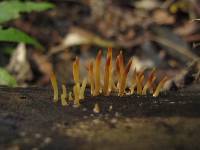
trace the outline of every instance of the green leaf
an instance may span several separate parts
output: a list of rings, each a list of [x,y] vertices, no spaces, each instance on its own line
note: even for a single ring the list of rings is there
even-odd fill
[[[38,42],[35,38],[31,37],[25,33],[17,29],[13,28],[4,29],[0,28],[0,41],[7,42],[22,42],[24,43],[33,45],[37,47],[38,48],[43,49],[42,45]]]
[[[17,85],[17,83],[14,77],[9,74],[6,70],[0,67],[0,85],[6,85],[12,87],[18,86]]]
[[[20,13],[35,11],[43,11],[54,7],[54,5],[50,3],[46,2],[30,2],[32,1],[23,2],[15,0],[11,0],[13,1],[6,1],[0,2],[0,24],[8,21],[14,19],[18,18],[20,15]]]

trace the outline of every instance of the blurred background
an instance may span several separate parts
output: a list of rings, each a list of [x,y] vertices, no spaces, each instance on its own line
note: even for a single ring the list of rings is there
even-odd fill
[[[200,49],[200,0],[94,0],[13,0],[1,0],[0,5],[0,84],[11,86],[44,86],[49,84],[49,77],[52,71],[56,72],[59,82],[72,83],[72,63],[76,56],[80,56],[81,66],[81,76],[87,76],[86,67],[89,61],[94,59],[99,49],[102,49],[105,57],[107,49],[112,46],[114,59],[121,49],[125,57],[126,63],[131,56],[133,59],[132,72],[135,68],[139,71],[144,69],[149,70],[156,67],[158,71],[158,77],[165,75],[169,76],[171,80],[171,87],[175,88],[185,86],[199,81],[200,67],[199,63]]]

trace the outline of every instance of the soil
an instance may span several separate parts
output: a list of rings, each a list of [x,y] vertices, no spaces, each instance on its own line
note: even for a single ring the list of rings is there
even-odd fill
[[[136,96],[138,95],[120,97],[116,96],[103,96],[91,97],[89,96],[81,102],[81,106],[77,109],[72,106],[63,107],[58,103],[53,103],[53,97],[51,88],[47,87],[12,88],[4,87],[0,87],[0,149],[12,149],[16,150],[21,149],[43,149],[47,150],[56,149],[62,150],[63,149],[104,149],[146,149],[150,150],[154,149],[175,149],[180,150],[189,149],[193,150],[200,149],[200,129],[200,90],[195,88],[171,92],[162,93],[159,97],[155,98],[149,95],[145,96]],[[99,103],[100,113],[95,113],[93,110],[95,103]]]

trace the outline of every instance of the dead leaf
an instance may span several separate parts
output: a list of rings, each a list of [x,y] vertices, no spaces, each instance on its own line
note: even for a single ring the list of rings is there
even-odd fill
[[[90,32],[80,28],[78,28],[72,27],[69,32],[65,37],[60,45],[57,46],[52,48],[49,53],[49,55],[51,55],[62,51],[70,47],[80,45],[96,45],[102,47],[116,47],[117,44],[114,43],[110,41],[104,39]]]
[[[198,60],[199,58],[197,55],[191,52],[189,47],[187,43],[178,36],[171,31],[167,28],[163,28],[157,27],[153,28],[153,34],[151,35],[151,39],[156,42],[162,45],[164,49],[168,51],[168,55],[169,54],[184,62],[193,61]]]
[[[19,84],[24,85],[25,85],[25,81],[32,79],[32,73],[31,68],[29,62],[27,58],[27,52],[26,47],[24,43],[20,43],[20,45],[19,43],[16,49],[13,53],[9,63],[7,67],[8,70],[14,75],[17,80]]]
[[[154,0],[148,1],[150,0],[139,0],[141,1],[136,1],[135,3],[135,7],[141,9],[148,10],[152,10],[159,7],[161,4],[160,2]]]
[[[174,33],[175,33],[182,36],[186,36],[194,33],[198,31],[199,29],[198,24],[193,22],[189,22],[191,21],[184,23],[183,25],[179,26],[178,27],[174,29]]]
[[[153,14],[153,18],[156,23],[161,25],[166,24],[170,25],[168,24],[174,24],[175,23],[175,19],[174,16],[170,15],[167,11],[159,9],[157,10],[155,10]]]

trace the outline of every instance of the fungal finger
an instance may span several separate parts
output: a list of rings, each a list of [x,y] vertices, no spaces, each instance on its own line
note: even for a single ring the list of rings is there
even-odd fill
[[[113,106],[111,104],[108,109],[109,112],[111,112],[113,108]]]
[[[119,93],[120,95],[120,88],[122,88],[123,84],[122,86],[122,82],[124,74],[124,69],[125,71],[124,66],[124,60],[122,51],[120,51],[120,53],[117,58],[119,59],[117,60],[118,62],[117,61],[119,68],[118,66],[119,72],[119,77],[118,81]]]
[[[91,95],[95,96],[94,95],[95,86],[94,73],[93,67],[93,63],[92,61],[89,65],[89,68],[88,73],[90,85],[91,91]]]
[[[137,85],[136,76],[137,76],[136,67],[133,72],[133,76],[132,77],[130,90],[131,94],[133,94],[136,86]]]
[[[77,56],[76,59],[73,63],[73,76],[75,84],[73,88],[74,96],[75,100],[74,98],[74,103],[77,107],[78,106],[80,105],[79,100],[80,86],[79,79],[80,81],[79,76],[79,59]]]
[[[121,78],[120,80],[121,76],[120,71],[119,58],[119,54],[116,59],[116,65],[117,79],[117,88],[118,90],[120,86],[120,82]]]
[[[124,65],[124,60],[122,51],[120,51],[119,58],[119,63],[120,69],[120,73],[122,76],[125,68]]]
[[[146,95],[147,93],[148,88],[150,91],[150,87],[151,88],[154,81],[155,81],[156,77],[154,77],[150,80],[148,80],[144,87],[142,91],[142,95]]]
[[[79,84],[79,59],[77,56],[76,59],[73,63],[73,74],[74,82],[77,84]]]
[[[100,78],[100,69],[102,54],[102,50],[99,50],[99,51],[96,58],[95,65],[95,90],[94,94],[95,96],[99,95],[100,91],[100,87],[101,83]]]
[[[112,48],[108,48],[107,57],[111,56],[112,58]]]
[[[75,107],[79,107],[80,105],[80,99],[79,98],[80,88],[76,85],[73,86],[74,100],[74,105]]]
[[[144,77],[144,75],[140,73],[136,76],[137,86],[137,93],[138,95],[142,95],[142,84]]]
[[[84,95],[87,83],[87,79],[85,78],[82,83],[80,90],[80,94],[79,98],[82,99],[84,99]]]
[[[155,75],[156,71],[154,68],[153,70],[149,76],[149,77],[145,85],[144,86],[143,90],[142,91],[142,95],[146,95],[147,90],[151,88],[149,87],[152,87],[153,82],[155,81],[156,77]]]
[[[127,76],[129,71],[132,64],[132,59],[130,59],[125,69],[122,77],[121,78],[121,82],[120,80],[121,84],[120,82],[119,95],[122,96],[123,96],[125,91],[126,85]]]
[[[53,90],[54,94],[54,99],[53,97],[54,101],[54,102],[58,102],[58,85],[56,77],[54,73],[52,72],[50,76],[50,78]]]
[[[71,101],[73,101],[72,92],[70,91],[68,95],[69,95],[69,96],[68,100]]]
[[[104,84],[103,91],[105,96],[108,96],[109,94],[109,83],[110,79],[109,81],[110,73],[110,69],[109,71],[111,61],[111,57],[109,56],[106,61],[105,69],[104,78]]]
[[[98,104],[99,103],[95,103],[93,110],[94,113],[100,113],[100,108]]]
[[[112,80],[111,85],[112,83],[112,88],[111,89],[116,92],[118,88],[117,87],[115,84],[114,80]],[[111,90],[108,91],[111,93]]]
[[[108,88],[110,93],[112,90],[113,87],[114,89],[113,84],[114,83],[113,80],[112,75],[113,71],[112,60],[112,48],[108,48],[107,58],[111,57],[110,58],[110,62],[109,71],[109,83]]]
[[[167,80],[168,82],[168,78],[166,75],[159,83],[156,88],[154,93],[153,94],[154,97],[157,97],[162,89],[162,88],[166,82]]]
[[[67,94],[67,93],[65,85],[63,83],[62,87],[63,93],[61,95],[61,102],[62,106],[64,106],[68,105],[67,100],[66,102]]]

